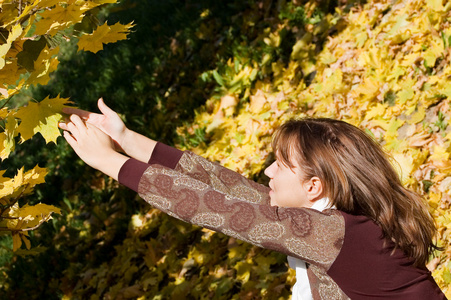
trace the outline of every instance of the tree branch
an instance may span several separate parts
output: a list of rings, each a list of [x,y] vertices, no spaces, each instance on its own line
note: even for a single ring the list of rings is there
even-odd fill
[[[20,219],[18,217],[14,217],[4,216],[0,216],[1,219],[9,219],[13,220]]]

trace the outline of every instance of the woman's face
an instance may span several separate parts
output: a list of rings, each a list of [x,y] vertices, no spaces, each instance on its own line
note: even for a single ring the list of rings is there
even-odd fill
[[[271,189],[270,194],[271,204],[272,206],[287,207],[310,207],[314,204],[309,198],[308,187],[304,181],[303,183],[304,174],[295,159],[291,161],[294,167],[291,168],[283,163],[281,160],[275,159],[277,160],[264,170],[264,174],[270,178],[269,186]]]

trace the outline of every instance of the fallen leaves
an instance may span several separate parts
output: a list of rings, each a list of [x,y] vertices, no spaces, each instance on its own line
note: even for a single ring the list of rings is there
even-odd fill
[[[210,131],[209,143],[196,146],[196,152],[242,173],[247,176],[258,175],[269,152],[271,134],[278,125],[293,117],[306,116],[339,118],[367,130],[376,138],[397,161],[395,163],[405,184],[425,196],[429,203],[439,229],[439,243],[448,249],[440,254],[440,262],[434,261],[434,276],[442,289],[451,297],[451,275],[446,271],[450,262],[451,238],[450,234],[451,220],[446,211],[451,208],[451,193],[449,188],[451,172],[450,156],[451,152],[450,99],[451,91],[448,80],[451,75],[451,64],[449,52],[451,40],[450,21],[451,4],[436,0],[420,1],[370,1],[361,8],[344,15],[346,25],[343,30],[328,39],[315,61],[310,60],[314,47],[315,31],[299,34],[297,40],[293,45],[289,63],[273,68],[274,76],[271,82],[257,80],[248,93],[249,97],[241,99],[234,114],[227,117]],[[315,74],[314,79],[307,83],[304,76],[300,82],[293,82],[292,66],[296,65],[306,73]],[[211,114],[203,112],[198,114],[193,124],[201,127],[211,123]],[[268,45],[275,43],[278,30],[268,32],[263,41]],[[276,101],[275,91],[283,91],[284,96]],[[262,66],[259,74],[265,74]]]

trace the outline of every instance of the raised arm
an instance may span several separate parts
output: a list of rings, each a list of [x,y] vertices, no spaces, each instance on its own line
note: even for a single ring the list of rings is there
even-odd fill
[[[128,185],[131,182],[124,182],[121,178],[139,177],[138,183],[132,182],[131,188],[136,189],[142,198],[152,205],[173,216],[188,222],[215,230],[251,243],[255,245],[278,251],[307,261],[326,270],[330,267],[340,250],[344,234],[344,220],[341,214],[332,210],[325,214],[302,208],[280,208],[272,206],[266,201],[254,200],[260,196],[254,193],[256,187],[243,188],[249,185],[248,180],[236,173],[209,162],[202,158],[190,153],[183,153],[173,168],[158,164],[149,165],[135,159],[131,159],[115,151],[110,137],[93,125],[86,123],[77,115],[71,115],[64,137],[82,159],[91,166]]]
[[[228,195],[246,202],[255,203],[260,203],[269,204],[270,200],[269,193],[270,189],[233,171],[218,164],[210,161],[189,151],[181,151],[161,143],[158,143],[153,153],[149,163],[162,165],[174,169],[179,172],[192,178],[200,181]]]
[[[84,123],[90,124],[95,126],[111,137],[115,144],[115,148],[124,152],[129,156],[137,160],[128,162],[124,171],[126,173],[127,181],[136,181],[133,186],[136,191],[136,189],[139,178],[136,172],[130,173],[128,169],[134,170],[138,168],[142,173],[147,166],[139,163],[158,164],[168,167],[173,168],[177,167],[178,171],[209,184],[215,188],[223,191],[245,201],[257,203],[269,203],[269,189],[228,169],[189,152],[183,152],[163,144],[157,142],[127,128],[117,113],[112,110],[106,105],[102,99],[99,99],[98,104],[101,114],[86,111],[74,108],[65,108],[63,112],[79,116]],[[65,130],[69,130],[68,125],[72,120],[70,122],[61,124],[60,127]],[[117,172],[109,172],[112,177],[117,179]],[[229,184],[232,180],[235,184],[233,189],[230,189]]]
[[[74,108],[64,108],[63,112],[71,115],[73,114],[78,115],[84,122],[95,126],[100,129],[106,134],[112,138],[115,143],[116,147],[123,151],[129,156],[143,162],[148,162],[152,154],[154,148],[157,142],[127,128],[117,113],[108,107],[101,97],[98,101],[98,107],[101,113],[94,113]],[[63,123],[59,126],[65,130],[69,130],[67,126],[68,123]]]

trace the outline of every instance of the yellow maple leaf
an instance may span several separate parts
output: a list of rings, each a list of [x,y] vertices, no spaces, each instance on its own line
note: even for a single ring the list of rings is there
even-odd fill
[[[118,23],[110,26],[106,23],[97,28],[93,33],[89,34],[82,35],[79,39],[78,46],[79,50],[89,51],[95,53],[103,49],[103,44],[112,43],[122,40],[126,39],[128,34],[130,30],[134,25],[131,23],[125,25]]]
[[[59,63],[58,59],[56,56],[59,52],[59,47],[54,48],[50,50],[47,45],[41,52],[38,57],[34,64],[35,69],[27,80],[27,84],[34,85],[40,84],[43,85],[47,84],[50,79],[49,75],[56,70]]]
[[[403,184],[407,184],[411,180],[410,176],[418,167],[420,163],[418,163],[417,159],[420,161],[425,159],[420,156],[424,156],[420,151],[416,151],[416,153],[405,153],[395,152],[392,156],[394,160],[393,165],[398,174],[399,174]]]
[[[32,169],[27,171],[24,175],[24,184],[28,185],[27,186],[25,192],[23,193],[27,193],[32,192],[34,186],[45,182],[45,176],[48,174],[47,169],[39,167],[40,166],[36,166]]]
[[[414,91],[413,89],[408,87],[408,88],[403,89],[399,92],[397,94],[399,100],[397,101],[401,104],[408,102],[406,101],[412,99],[414,95]]]
[[[0,172],[0,203],[5,205],[9,202],[8,198],[15,197],[19,194],[24,195],[33,192],[33,187],[37,185],[45,182],[45,177],[48,173],[46,169],[37,166],[32,169],[24,173],[24,168],[19,169],[17,173],[13,178],[3,177],[4,171]]]
[[[9,14],[5,19],[6,23],[2,25],[4,26],[8,26],[12,24],[18,24],[22,18],[23,19],[25,16],[29,15],[32,9],[36,8],[37,4],[42,0],[34,0],[36,1],[31,1],[27,3],[26,2],[22,3],[22,10],[20,14],[17,14],[17,9],[15,5],[9,8]],[[11,2],[13,1],[9,1],[7,2]],[[32,4],[30,3],[33,2]],[[2,13],[3,15],[3,10]]]
[[[9,203],[8,202],[7,197],[12,195],[16,192],[19,187],[23,185],[23,174],[24,168],[22,167],[15,176],[14,178],[1,177],[0,180],[0,203],[5,204]]]
[[[13,186],[15,189],[23,185],[24,179],[24,167],[22,167],[22,168],[18,170],[18,172],[15,176],[12,181]]]
[[[42,216],[47,216],[53,213],[56,213],[61,214],[61,210],[58,208],[54,206],[41,203],[31,206],[26,205],[20,208],[17,212],[17,217],[21,218],[28,222],[31,221],[36,220],[34,219],[42,220]]]
[[[447,161],[449,158],[450,154],[451,153],[447,152],[447,149],[443,147],[438,145],[434,145],[433,148],[433,153],[430,157],[431,160],[438,161]]]
[[[433,9],[433,10],[438,11],[443,11],[444,7],[443,5],[443,1],[439,0],[427,0],[427,5]]]
[[[387,130],[385,134],[385,138],[388,144],[391,144],[399,146],[401,145],[398,141],[397,139],[398,135],[398,130],[404,123],[404,121],[397,118],[392,118],[389,123],[388,126]]]
[[[38,35],[42,35],[47,34],[52,35],[62,29],[74,24],[81,22],[84,16],[84,14],[89,8],[84,8],[78,5],[74,4],[75,1],[68,1],[73,2],[63,6],[57,5],[54,8],[45,10],[41,15],[42,19],[38,22],[36,22],[36,29],[34,34]],[[54,4],[53,2],[48,4],[50,5]]]
[[[52,142],[56,143],[57,137],[61,135],[57,125],[62,117],[62,108],[69,103],[68,98],[62,98],[58,97],[49,99],[48,95],[44,100],[38,103],[29,102],[28,106],[19,108],[15,116],[22,120],[16,131],[21,134],[21,142],[30,139],[34,134],[41,133],[47,143]]]
[[[17,232],[13,232],[12,236],[13,240],[13,251],[15,251],[21,247],[22,243],[22,241],[19,234]]]
[[[17,122],[15,118],[11,116],[9,116],[6,120],[5,128],[4,132],[0,133],[0,157],[2,160],[8,157],[10,153],[14,150],[15,144],[14,138],[17,134],[16,135]]]
[[[6,62],[5,58],[8,52],[11,48],[13,41],[15,41],[23,32],[23,30],[20,24],[14,25],[9,34],[6,43],[2,45],[0,45],[0,68],[1,70],[5,66]]]
[[[424,61],[426,66],[428,67],[432,67],[434,66],[436,62],[436,58],[437,58],[433,50],[432,49],[427,49],[423,55]]]
[[[92,0],[90,1],[85,1],[84,7],[91,9],[98,6],[109,3],[115,3],[118,1],[116,0]]]
[[[429,194],[428,201],[429,205],[433,208],[435,209],[436,208],[439,206],[441,198],[441,194],[440,193],[436,193],[430,192]]]
[[[422,107],[418,107],[417,113],[416,111],[407,121],[410,124],[416,124],[424,120],[424,119],[426,115],[425,109]]]
[[[364,102],[364,100],[372,98],[379,90],[380,86],[380,82],[379,82],[373,78],[365,78],[361,84],[351,91],[351,95],[356,98],[360,102]]]
[[[376,117],[383,117],[388,106],[388,104],[384,104],[378,103],[376,105],[372,107],[368,110],[365,118],[366,120],[370,120]]]
[[[8,115],[9,113],[8,108],[4,107],[1,109],[0,110],[0,119],[5,119]]]
[[[15,85],[16,81],[20,75],[19,76],[20,72],[18,70],[19,68],[17,64],[17,61],[8,61],[3,67],[0,71],[0,84],[6,87],[13,85]],[[8,91],[7,90],[3,96],[5,98],[9,97]]]
[[[61,2],[61,0],[38,0],[40,1],[36,1],[40,8],[49,8],[54,6]]]

